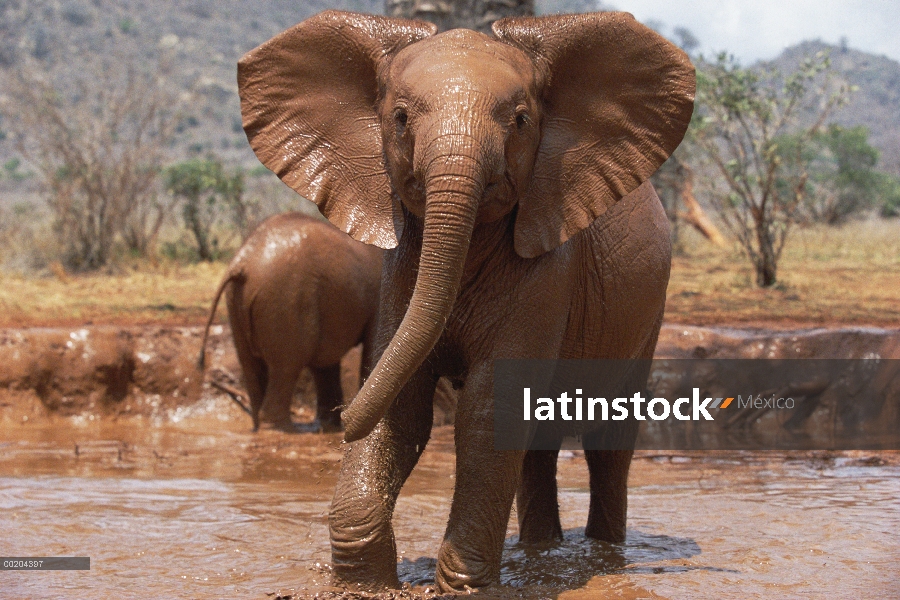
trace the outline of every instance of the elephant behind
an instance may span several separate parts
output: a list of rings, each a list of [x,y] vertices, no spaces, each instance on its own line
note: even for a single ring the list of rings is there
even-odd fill
[[[199,364],[203,368],[206,339],[220,298],[224,291],[235,345],[249,399],[254,429],[258,429],[261,421],[282,429],[294,430],[290,414],[291,401],[302,369],[308,366],[313,372],[317,393],[317,428],[327,431],[340,430],[340,407],[342,400],[340,377],[340,360],[351,347],[363,342],[362,370],[368,362],[378,305],[382,256],[381,249],[357,242],[327,222],[299,213],[287,213],[267,218],[249,237],[233,259],[216,293],[204,334]]]

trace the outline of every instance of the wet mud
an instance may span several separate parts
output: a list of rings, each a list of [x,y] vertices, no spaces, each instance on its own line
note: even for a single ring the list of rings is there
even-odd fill
[[[63,429],[51,424],[4,428],[0,460],[0,555],[91,556],[90,572],[0,572],[3,598],[144,598],[167,597],[214,598],[339,597],[330,582],[327,513],[339,465],[339,435],[252,433],[205,416],[154,428],[135,424],[86,422]],[[586,465],[580,451],[561,455],[559,470],[560,502],[566,541],[556,547],[540,548],[518,546],[513,513],[504,555],[501,588],[485,590],[484,598],[653,598],[892,597],[898,591],[900,459],[896,453],[639,453],[631,470],[628,539],[621,546],[594,542],[583,537],[588,505]],[[400,497],[395,516],[401,579],[419,596],[433,586],[434,560],[445,527],[454,478],[452,427],[439,427]]]
[[[249,419],[226,394],[207,383],[215,377],[239,387],[237,363],[226,332],[216,331],[206,383],[193,378],[199,336],[192,328],[131,331],[103,330],[104,343],[94,343],[96,330],[74,339],[72,330],[4,331],[0,344],[0,556],[91,556],[91,571],[0,571],[0,598],[249,598],[360,597],[331,587],[327,515],[340,462],[340,436],[250,431]],[[587,468],[581,451],[562,451],[559,466],[560,507],[566,540],[555,547],[527,547],[517,544],[515,512],[511,517],[499,587],[481,591],[484,598],[766,598],[897,597],[900,592],[900,504],[900,454],[893,452],[639,452],[631,468],[627,541],[619,546],[595,542],[582,536],[588,509]],[[401,580],[407,588],[385,597],[432,597],[434,561],[445,528],[454,481],[453,427],[437,427],[421,460],[400,496],[394,518]],[[838,340],[790,340],[797,332],[765,336],[758,332],[680,327],[663,332],[659,350],[676,355],[762,353],[807,343],[858,356],[893,353],[898,334],[881,330],[854,330]]]

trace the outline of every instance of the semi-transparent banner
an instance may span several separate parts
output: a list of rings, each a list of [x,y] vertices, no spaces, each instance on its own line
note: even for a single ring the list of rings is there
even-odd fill
[[[803,450],[900,449],[900,359],[792,359],[544,360],[496,360],[494,380],[494,429],[497,450],[523,449],[550,450],[577,442],[589,450],[642,449],[669,450]]]

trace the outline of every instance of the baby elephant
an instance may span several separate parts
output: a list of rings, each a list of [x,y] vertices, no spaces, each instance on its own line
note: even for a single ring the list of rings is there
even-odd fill
[[[204,335],[199,364],[203,368],[206,339],[221,295],[225,292],[233,338],[250,401],[250,410],[255,431],[262,421],[281,429],[294,430],[289,410],[301,369],[309,366],[313,372],[318,396],[316,429],[340,431],[340,408],[342,401],[340,378],[340,360],[347,350],[363,342],[363,370],[369,362],[378,303],[383,251],[376,247],[357,242],[327,222],[298,213],[288,213],[271,217],[261,223],[246,241],[232,261],[216,294]]]

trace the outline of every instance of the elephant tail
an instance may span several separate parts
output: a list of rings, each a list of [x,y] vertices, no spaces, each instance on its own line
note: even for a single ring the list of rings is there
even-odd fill
[[[203,372],[205,368],[206,352],[206,345],[210,328],[212,324],[216,314],[218,303],[228,284],[243,277],[243,273],[229,270],[217,289],[215,296],[213,300],[209,316],[205,327],[201,343],[201,347],[197,362],[198,369]]]

